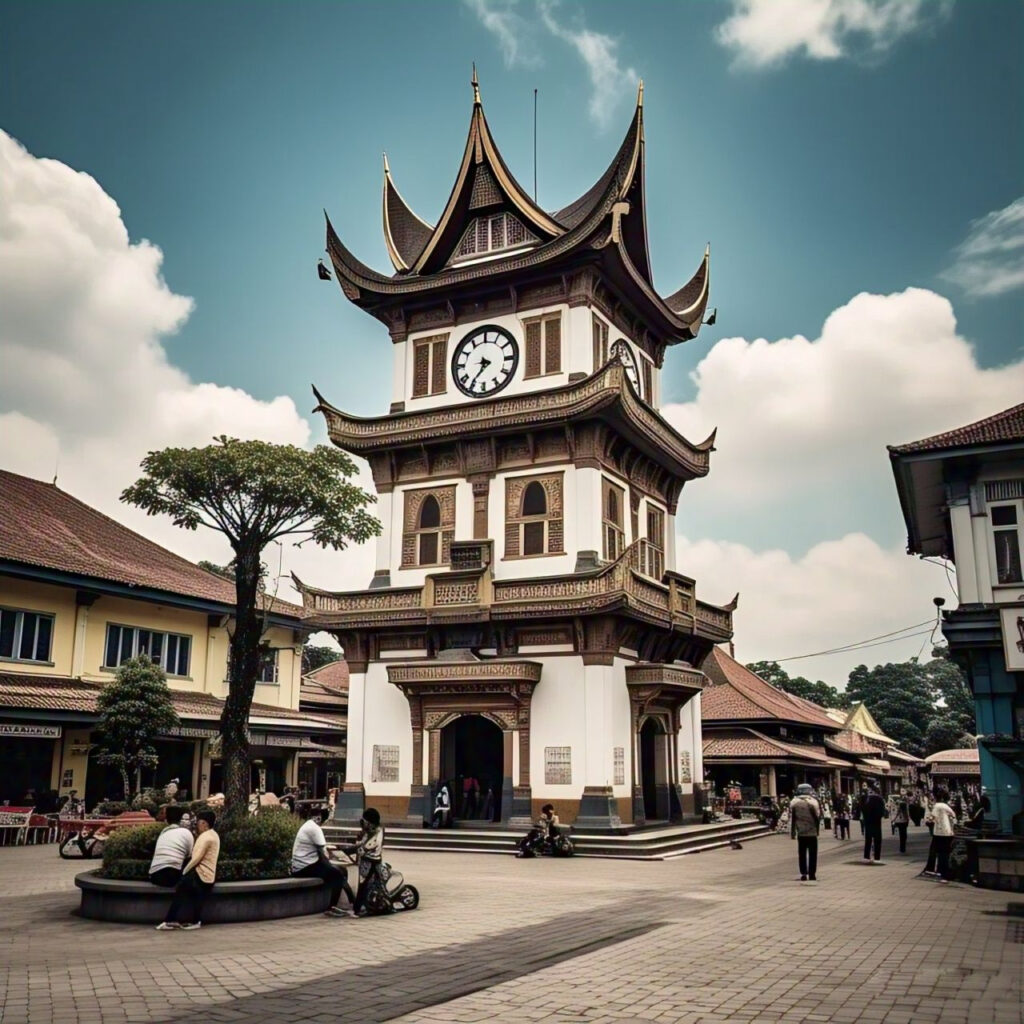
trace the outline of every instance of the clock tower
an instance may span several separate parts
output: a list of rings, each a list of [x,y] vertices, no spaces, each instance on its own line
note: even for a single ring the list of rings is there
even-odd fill
[[[428,821],[436,792],[447,783],[458,817],[522,823],[550,801],[563,821],[594,829],[684,820],[698,812],[702,770],[700,721],[701,663],[713,645],[731,638],[731,610],[697,600],[694,580],[676,570],[674,522],[683,485],[708,474],[714,435],[696,444],[680,435],[657,412],[667,349],[697,336],[708,304],[709,254],[706,250],[692,279],[667,297],[654,289],[647,246],[644,176],[643,84],[626,136],[603,176],[576,201],[554,213],[543,211],[515,180],[491,137],[474,71],[472,112],[466,145],[452,191],[436,224],[427,224],[401,199],[385,157],[381,219],[394,274],[381,274],[356,259],[327,222],[327,251],[344,295],[387,327],[392,355],[392,401],[387,414],[371,418],[349,416],[316,392],[333,444],[369,461],[383,525],[373,577],[362,590],[331,591],[300,583],[309,627],[337,635],[350,668],[347,778],[335,818],[354,821],[368,804],[394,823]]]

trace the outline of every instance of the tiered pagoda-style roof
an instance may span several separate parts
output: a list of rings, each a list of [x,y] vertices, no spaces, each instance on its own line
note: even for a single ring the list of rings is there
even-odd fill
[[[350,300],[393,327],[396,320],[406,323],[409,308],[450,299],[454,288],[476,291],[522,283],[525,272],[539,277],[593,264],[627,307],[657,335],[662,345],[689,340],[697,335],[707,306],[710,258],[708,249],[690,281],[665,297],[654,288],[647,242],[644,173],[643,89],[641,82],[635,112],[621,146],[603,176],[576,201],[553,213],[543,211],[510,172],[489,131],[474,70],[474,100],[467,141],[453,188],[438,222],[432,226],[415,214],[400,195],[385,156],[382,213],[385,242],[396,273],[389,276],[369,268],[347,249],[327,217],[327,250],[343,291]],[[493,245],[490,222],[501,216],[501,245]]]

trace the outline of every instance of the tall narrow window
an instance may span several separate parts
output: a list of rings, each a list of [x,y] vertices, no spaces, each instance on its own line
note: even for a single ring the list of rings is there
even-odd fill
[[[448,333],[414,340],[413,345],[413,375],[412,398],[446,393],[447,351]]]
[[[505,558],[525,557],[563,553],[562,473],[535,477],[514,477],[506,480],[506,527]]]
[[[624,514],[624,489],[615,485],[604,478],[602,501],[604,549],[604,559],[612,562],[621,555],[625,547]]]
[[[649,576],[660,580],[664,572],[665,554],[665,512],[647,503],[647,528],[646,541],[643,548],[642,570]]]
[[[1019,512],[1017,504],[991,505],[990,510],[995,551],[996,576],[998,584],[1012,584],[1022,582],[1022,568]]]
[[[540,318],[536,318],[525,321],[525,369],[524,376],[528,378],[554,374],[561,372],[561,318],[559,314]]]
[[[260,667],[258,677],[258,682],[265,684],[278,684],[278,658],[279,652],[276,648],[262,647],[260,653]]]
[[[608,360],[608,344],[609,326],[595,314],[592,317],[594,371],[599,370]]]
[[[449,486],[422,490],[405,491],[405,500],[402,555],[401,564],[403,568],[443,565],[449,562],[451,541],[454,535],[455,515],[455,486]]]

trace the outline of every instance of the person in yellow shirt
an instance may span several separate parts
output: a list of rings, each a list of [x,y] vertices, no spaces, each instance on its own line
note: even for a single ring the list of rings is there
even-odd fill
[[[214,886],[220,847],[220,837],[213,827],[216,821],[215,812],[201,809],[196,815],[198,832],[191,858],[184,868],[165,920],[156,926],[157,930],[193,930],[201,927],[202,908],[206,898]]]

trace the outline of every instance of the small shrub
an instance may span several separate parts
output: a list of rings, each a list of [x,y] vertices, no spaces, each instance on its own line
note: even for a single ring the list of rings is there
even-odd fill
[[[124,801],[108,800],[100,802],[96,807],[95,813],[107,817],[113,817],[130,810],[129,804]]]
[[[256,859],[248,859],[232,860],[219,860],[217,872],[217,882],[228,882],[260,879],[261,860]],[[104,867],[102,873],[105,878],[130,881],[148,881],[150,861],[141,859],[123,859]]]
[[[103,877],[120,880],[135,881],[143,881],[148,879],[149,860],[133,859],[127,859],[116,861],[108,865],[104,856]]]
[[[120,828],[112,832],[104,842],[103,857],[103,874],[107,877],[125,877],[107,873],[116,864],[126,861],[145,861],[147,867],[152,858],[157,839],[164,826],[160,822],[125,828]]]
[[[287,877],[290,873],[292,846],[301,822],[285,808],[269,807],[262,809],[257,815],[237,820],[228,820],[217,826],[221,836],[221,855],[229,860],[257,860],[261,862],[257,878]]]
[[[262,861],[254,858],[237,859],[219,860],[217,871],[217,882],[245,881],[255,880],[267,877],[262,872]]]

